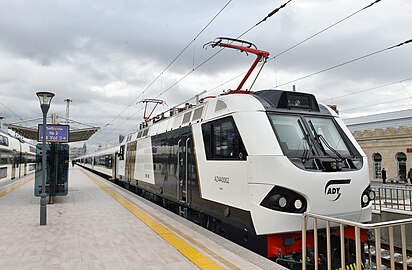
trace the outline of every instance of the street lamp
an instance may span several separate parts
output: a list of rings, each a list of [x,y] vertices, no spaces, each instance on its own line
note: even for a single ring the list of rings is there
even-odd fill
[[[39,97],[40,105],[43,115],[43,123],[42,130],[43,128],[42,149],[42,181],[40,205],[40,225],[46,225],[46,192],[45,188],[46,184],[46,133],[47,117],[47,113],[50,107],[51,101],[55,94],[48,92],[38,92],[35,94]]]

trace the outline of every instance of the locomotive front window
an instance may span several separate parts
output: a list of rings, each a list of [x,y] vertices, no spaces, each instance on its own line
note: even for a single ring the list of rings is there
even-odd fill
[[[328,118],[310,117],[306,117],[307,122],[311,128],[311,132],[313,132],[313,135],[316,139],[316,135],[319,139],[318,141],[329,156],[336,156],[337,152],[341,156],[347,156],[345,157],[351,156],[350,152],[347,147],[343,138],[337,129],[337,128],[332,119]]]
[[[362,159],[359,153],[344,132],[338,125],[333,118],[307,115],[268,113],[269,118],[277,138],[279,144],[284,154],[294,162],[299,164],[305,168],[309,169],[322,167],[320,163],[334,162],[333,165],[335,167],[336,162],[340,163],[338,167],[341,168],[356,169],[362,167]]]
[[[308,134],[304,126],[303,126],[301,118],[299,116],[291,115],[285,115],[269,114],[271,121],[278,138],[279,143],[285,155],[292,157],[301,157],[304,153],[308,151],[310,147],[307,134]]]

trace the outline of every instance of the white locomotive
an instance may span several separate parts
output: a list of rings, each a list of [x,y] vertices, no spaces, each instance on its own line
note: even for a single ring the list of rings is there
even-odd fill
[[[80,158],[76,161],[94,171],[99,171],[122,185],[155,201],[191,220],[269,258],[280,258],[296,256],[301,250],[301,216],[305,211],[362,222],[371,220],[371,201],[374,195],[370,188],[366,156],[338,115],[330,108],[317,102],[312,94],[277,90],[249,91],[234,90],[215,97],[207,98],[195,106],[187,105],[183,108],[175,108],[144,123],[139,131],[129,134],[118,148]],[[99,167],[106,167],[105,172]]]

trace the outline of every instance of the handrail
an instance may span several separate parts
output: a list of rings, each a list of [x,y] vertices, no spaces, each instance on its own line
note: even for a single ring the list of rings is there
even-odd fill
[[[361,234],[361,230],[373,231],[375,237],[376,269],[382,269],[381,242],[381,232],[383,228],[388,228],[389,237],[390,263],[391,269],[395,269],[394,250],[394,227],[400,227],[403,266],[403,270],[407,270],[406,239],[406,225],[412,225],[412,218],[365,224],[363,223],[352,221],[307,212],[302,215],[302,269],[305,270],[307,266],[307,227],[309,218],[313,219],[314,241],[314,269],[318,270],[318,260],[319,256],[318,251],[318,220],[327,221],[326,228],[327,258],[327,269],[332,269],[331,260],[332,262],[331,247],[331,235],[330,231],[331,227],[331,223],[338,225],[340,233],[341,269],[346,269],[344,232],[345,233],[344,227],[347,226],[354,228],[355,232],[355,244],[356,268],[359,269],[362,264]],[[369,267],[372,263],[371,258],[369,258]],[[362,268],[366,269],[365,264]]]
[[[311,217],[324,220],[324,221],[328,221],[336,223],[350,226],[354,226],[358,227],[362,229],[374,229],[380,227],[388,227],[394,225],[399,225],[412,223],[412,218],[410,218],[399,220],[386,221],[382,222],[374,223],[363,223],[347,220],[331,217],[321,215],[313,213],[307,212],[303,214],[303,218],[306,217]]]

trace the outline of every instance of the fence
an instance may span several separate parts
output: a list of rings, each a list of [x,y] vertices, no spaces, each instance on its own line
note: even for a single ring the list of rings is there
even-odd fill
[[[375,192],[375,199],[373,202],[372,206],[374,210],[380,211],[384,208],[395,209],[399,210],[412,211],[411,204],[412,206],[412,186],[406,186],[402,187],[394,186],[385,186],[381,187],[371,187]]]
[[[365,230],[374,235],[375,255],[375,265],[376,269],[382,269],[381,242],[381,235],[384,229],[388,231],[389,239],[390,269],[395,269],[395,256],[394,230],[400,234],[400,239],[401,243],[397,243],[401,248],[403,267],[404,270],[408,269],[407,258],[406,225],[412,225],[412,218],[392,221],[382,222],[371,224],[366,224],[309,213],[305,213],[302,217],[302,269],[306,270],[307,266],[307,235],[308,219],[313,220],[313,233],[314,237],[313,241],[314,249],[314,269],[318,270],[319,252],[318,247],[319,243],[318,234],[318,226],[320,221],[326,225],[326,255],[327,269],[332,269],[331,232],[331,227],[338,227],[340,239],[340,255],[341,269],[346,269],[345,240],[345,227],[353,228],[355,232],[355,243],[356,265],[354,268],[361,269],[359,266],[363,265],[363,269],[372,269],[373,262],[371,257],[365,260],[366,264],[362,264],[361,230]]]

